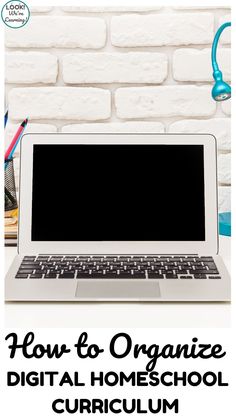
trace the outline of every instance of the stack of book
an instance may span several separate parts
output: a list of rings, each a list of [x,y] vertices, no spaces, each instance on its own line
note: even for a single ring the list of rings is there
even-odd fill
[[[5,211],[4,225],[5,239],[5,245],[16,245],[17,243],[17,239],[18,219],[18,210],[14,210],[10,211]]]

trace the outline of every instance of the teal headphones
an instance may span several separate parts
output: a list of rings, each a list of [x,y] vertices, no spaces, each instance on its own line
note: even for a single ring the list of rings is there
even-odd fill
[[[221,34],[225,28],[231,26],[231,22],[227,22],[223,24],[222,24],[216,33],[213,41],[212,48],[211,57],[212,61],[213,75],[215,82],[215,83],[212,90],[212,96],[215,101],[223,101],[229,99],[231,96],[231,89],[230,85],[223,81],[222,74],[222,73],[219,69],[219,68],[216,57],[216,53],[219,39],[221,35]]]

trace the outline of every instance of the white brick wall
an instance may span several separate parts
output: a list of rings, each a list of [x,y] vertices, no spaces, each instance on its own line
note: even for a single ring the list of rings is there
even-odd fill
[[[207,86],[198,87],[194,86],[184,86],[176,85],[176,86],[144,87],[121,88],[116,91],[115,97],[115,101],[117,112],[117,117],[125,119],[162,117],[185,116],[194,116],[198,117],[207,116],[211,116],[215,113],[216,106],[215,102],[211,99],[211,88]]]
[[[65,55],[62,62],[63,68],[63,79],[65,83],[162,83],[165,79],[167,77],[168,67],[167,55],[159,53],[132,52],[128,53],[104,53],[103,54],[97,53],[71,54]]]
[[[6,46],[11,47],[31,48],[44,47],[48,48],[52,47],[71,48],[92,48],[96,49],[101,48],[104,46],[106,39],[106,26],[103,19],[90,17],[88,18],[84,17],[64,16],[32,16],[27,24],[17,32],[17,37],[13,29],[6,29]]]
[[[45,132],[61,131],[66,132],[88,131],[93,132],[188,132],[211,133],[216,136],[218,145],[219,208],[223,211],[230,209],[230,100],[218,105],[211,99],[210,91],[213,83],[210,56],[210,49],[214,34],[220,24],[230,19],[230,10],[226,7],[200,7],[180,6],[176,7],[132,6],[88,7],[84,6],[46,7],[30,7],[32,13],[29,23],[20,30],[6,29],[6,105],[9,109],[9,123],[6,132],[6,145],[8,144],[21,120],[27,116],[31,119],[26,131]],[[230,39],[231,29],[226,29],[219,44],[218,60],[226,81],[230,79]],[[18,151],[15,163],[18,180]]]
[[[225,114],[229,116],[231,115],[231,100],[227,100],[227,101],[222,102],[222,109]]]
[[[168,14],[132,15],[117,16],[112,18],[111,25],[111,40],[113,45],[120,47],[156,46],[171,45],[207,44],[211,42],[213,35],[214,14],[210,13],[194,13],[176,14],[172,13]]]
[[[110,99],[110,94],[109,90],[94,88],[52,87],[33,87],[29,88],[16,88],[12,90],[9,95],[9,114],[12,119],[24,119],[26,114],[30,120],[49,119],[96,120],[103,120],[109,118],[111,110]]]
[[[206,82],[211,82],[212,80],[211,50],[210,48],[206,49],[200,50],[189,48],[183,49],[178,49],[174,52],[173,57],[173,76],[176,81]],[[217,55],[218,62],[221,69],[224,75],[224,80],[229,81],[231,73],[230,68],[231,64],[230,60],[231,56],[230,54],[231,52],[229,48],[222,48]]]
[[[151,122],[138,122],[140,121],[135,122],[131,122],[117,123],[104,123],[82,124],[77,124],[67,125],[62,128],[62,132],[98,132],[102,133],[104,132],[133,133],[145,132],[144,133],[150,132],[161,133],[165,132],[164,124],[157,122],[149,123]]]
[[[7,53],[5,59],[5,77],[7,83],[20,83],[24,84],[41,83],[56,83],[58,72],[57,57],[53,54],[38,52],[23,52],[18,51],[11,53]]]
[[[219,186],[218,191],[218,203],[219,211],[222,212],[226,212],[230,210],[231,206],[231,190],[230,186]]]
[[[230,167],[231,163],[231,154],[218,154],[218,182],[221,184],[230,185],[231,181]]]
[[[101,13],[122,12],[139,12],[156,11],[161,9],[161,7],[153,6],[148,6],[144,7],[140,6],[109,6],[99,7],[73,6],[64,6],[66,7],[61,7],[61,11],[62,10],[69,13],[73,12],[96,13]]]
[[[220,43],[225,44],[230,44],[231,42],[231,29],[232,28],[228,27],[226,28],[225,28],[220,39]],[[226,22],[231,21],[231,16],[232,15],[228,14],[223,16],[219,19],[219,26]]]
[[[42,6],[36,7],[38,6],[31,6],[30,8],[30,12],[33,13],[46,13],[52,11],[53,7],[49,6],[49,7]]]

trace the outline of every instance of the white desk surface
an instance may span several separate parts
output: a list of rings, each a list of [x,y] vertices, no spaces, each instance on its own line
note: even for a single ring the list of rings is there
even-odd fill
[[[231,307],[230,303],[99,303],[71,303],[67,302],[61,303],[18,303],[5,303],[5,327],[12,328],[77,328],[107,328],[111,327],[126,328],[179,328],[209,328],[230,327],[231,319]],[[220,252],[229,271],[230,271],[230,238],[221,236],[220,239]],[[5,271],[7,271],[16,253],[16,247],[5,247]]]

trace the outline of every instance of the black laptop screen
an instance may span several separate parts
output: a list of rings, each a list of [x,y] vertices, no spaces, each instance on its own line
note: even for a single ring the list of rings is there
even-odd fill
[[[204,152],[203,145],[67,145],[34,145],[33,156],[32,234],[32,241],[205,241],[204,180]]]

